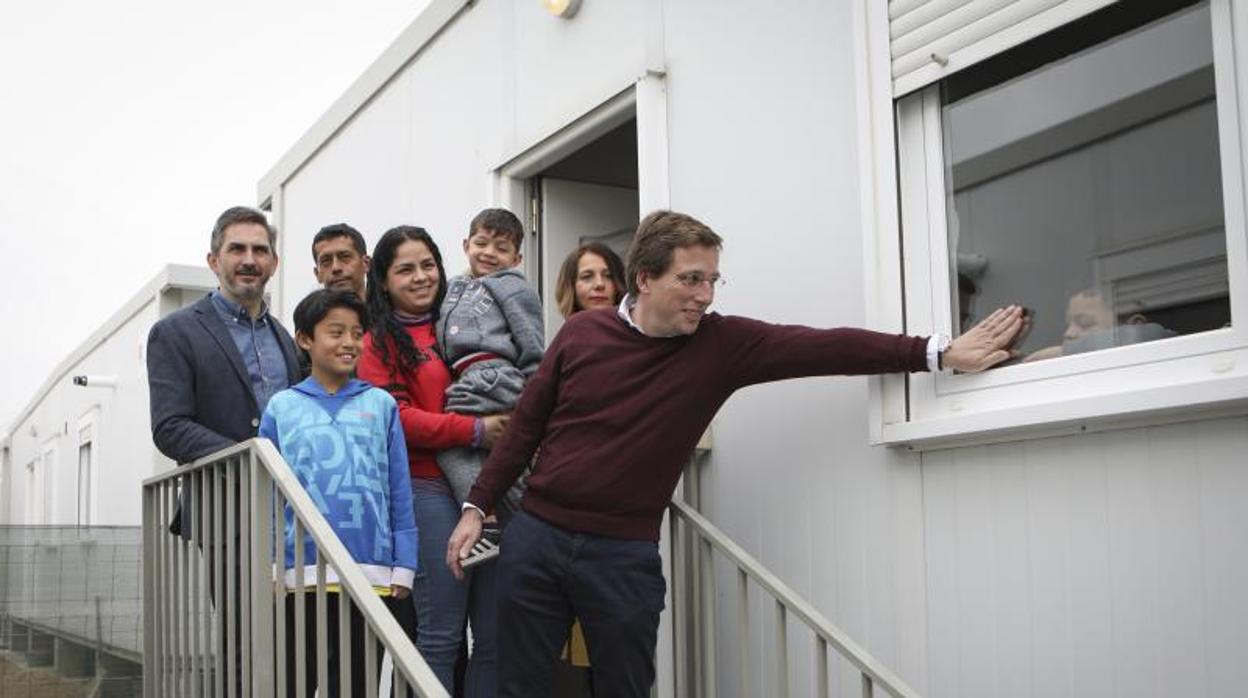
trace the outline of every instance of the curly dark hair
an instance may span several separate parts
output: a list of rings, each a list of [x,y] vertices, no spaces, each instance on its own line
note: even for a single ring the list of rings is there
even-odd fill
[[[439,276],[438,286],[431,313],[435,322],[447,289],[447,281],[440,250],[428,232],[422,227],[403,225],[388,229],[374,247],[371,266],[368,274],[367,303],[372,322],[370,330],[373,345],[384,365],[395,365],[403,371],[413,370],[428,358],[413,343],[405,328],[393,315],[393,308],[385,284],[388,272],[394,261],[397,250],[404,242],[411,241],[422,243],[427,247],[435,261]],[[393,350],[397,356],[390,355]]]

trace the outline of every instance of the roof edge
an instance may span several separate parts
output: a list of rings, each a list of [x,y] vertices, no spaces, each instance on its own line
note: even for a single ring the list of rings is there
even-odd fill
[[[63,377],[93,350],[105,342],[125,323],[150,302],[155,301],[160,293],[169,288],[180,288],[196,290],[211,290],[217,288],[217,278],[205,267],[176,264],[167,264],[117,311],[57,365],[25,406],[0,432],[0,442],[7,442],[15,429],[23,423]]]

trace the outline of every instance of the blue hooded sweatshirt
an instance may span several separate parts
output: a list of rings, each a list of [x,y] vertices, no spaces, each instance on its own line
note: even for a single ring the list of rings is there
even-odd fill
[[[263,414],[258,435],[272,441],[333,530],[375,587],[388,589],[393,583],[410,589],[417,565],[417,533],[414,521],[406,446],[396,404],[388,393],[354,378],[332,396],[312,377],[273,396]],[[288,587],[295,587],[293,513],[287,505],[285,516],[285,579]],[[309,535],[305,538],[305,585],[315,585],[315,544]],[[333,569],[327,566],[327,582],[338,582]]]

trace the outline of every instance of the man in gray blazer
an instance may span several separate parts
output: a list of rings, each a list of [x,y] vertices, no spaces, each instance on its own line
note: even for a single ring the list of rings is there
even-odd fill
[[[161,452],[181,465],[256,436],[261,414],[271,395],[302,380],[294,343],[288,331],[269,313],[264,300],[264,286],[277,268],[276,232],[261,212],[247,207],[233,207],[221,214],[213,228],[207,262],[219,279],[219,288],[204,298],[158,321],[149,332],[147,358],[153,442]],[[226,609],[227,594],[215,592],[216,568],[236,591],[240,588],[238,555],[224,555],[220,539],[204,546],[205,532],[197,529],[195,521],[201,517],[206,530],[213,514],[212,508],[199,506],[201,492],[184,483],[170,531],[201,544],[209,571],[209,593],[214,599],[219,614],[239,623],[239,609]],[[237,645],[232,651],[220,645],[221,671],[240,666]],[[241,687],[241,676],[235,672],[235,683]]]
[[[269,313],[263,297],[265,285],[277,268],[276,232],[261,212],[247,207],[234,207],[222,213],[213,229],[207,262],[219,279],[220,288],[199,301],[160,320],[149,333],[147,358],[153,441],[163,454],[182,464],[255,436],[263,409],[272,395],[302,380],[294,343],[288,331]]]

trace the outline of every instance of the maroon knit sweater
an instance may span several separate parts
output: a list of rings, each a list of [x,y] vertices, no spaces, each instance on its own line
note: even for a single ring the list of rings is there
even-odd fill
[[[521,508],[546,521],[569,530],[625,539],[658,540],[661,519],[681,473],[698,440],[724,401],[737,389],[752,384],[805,376],[866,374],[926,370],[926,339],[845,328],[826,330],[766,323],[746,318],[707,314],[693,335],[669,338],[649,338],[626,324],[612,308],[580,312],[569,319],[550,346],[537,372],[528,382],[503,439],[493,449],[467,500],[488,511],[540,448],[540,454],[528,481]]]

